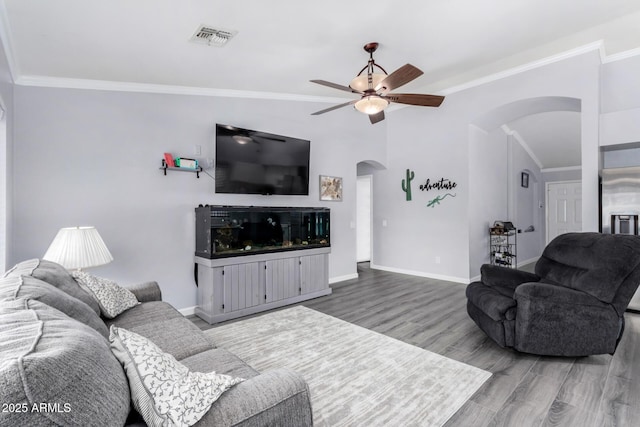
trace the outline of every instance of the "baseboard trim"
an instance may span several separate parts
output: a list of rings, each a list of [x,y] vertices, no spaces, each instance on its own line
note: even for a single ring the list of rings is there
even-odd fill
[[[419,277],[423,277],[440,280],[447,281],[464,284],[469,284],[469,278],[463,278],[452,276],[442,275],[417,271],[384,266],[378,265],[371,263],[369,268],[380,270],[397,273],[410,275]]]
[[[191,306],[193,307],[189,307],[183,308],[178,310],[182,315],[186,317],[186,316],[195,315],[195,312],[196,306]]]
[[[354,273],[352,274],[340,276],[337,276],[329,279],[329,284],[332,284],[340,282],[359,278],[358,273]]]

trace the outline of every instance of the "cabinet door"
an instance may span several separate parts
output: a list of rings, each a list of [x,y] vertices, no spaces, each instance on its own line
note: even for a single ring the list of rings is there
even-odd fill
[[[297,258],[287,258],[267,261],[265,262],[266,283],[266,290],[265,294],[266,298],[266,302],[272,302],[299,295],[300,294],[299,275],[299,267]]]
[[[328,287],[328,268],[327,257],[324,253],[319,255],[303,256],[299,258],[300,268],[301,294],[307,294],[313,292],[320,291]]]
[[[197,303],[200,309],[209,315],[217,315],[224,312],[223,303],[224,305],[224,279],[222,267],[211,268],[199,265],[198,274]]]
[[[262,293],[260,290],[261,280],[263,277],[260,273],[260,263],[256,262],[250,263],[224,266],[223,270],[224,292],[224,312],[230,312],[239,310],[257,305],[261,303],[260,297]]]

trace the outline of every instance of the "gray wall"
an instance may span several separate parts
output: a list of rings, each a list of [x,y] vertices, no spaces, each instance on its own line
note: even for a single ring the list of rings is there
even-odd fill
[[[0,42],[0,95],[5,113],[4,117],[0,124],[0,164],[0,271],[4,271],[5,267],[9,264],[8,260],[11,249],[12,229],[11,225],[13,217],[12,212],[13,201],[12,192],[12,176],[13,166],[11,161],[12,155],[13,140],[12,136],[13,130],[13,81],[3,44]]]
[[[332,208],[332,247],[329,276],[336,280],[355,276],[355,192],[358,161],[373,160],[387,168],[374,170],[373,266],[463,282],[472,277],[487,253],[487,246],[475,240],[491,221],[506,210],[504,190],[488,190],[479,184],[496,182],[505,172],[498,168],[493,176],[484,176],[483,168],[493,161],[490,153],[470,145],[484,137],[472,125],[478,117],[516,101],[551,95],[581,100],[584,204],[586,230],[597,229],[598,128],[601,120],[620,121],[640,107],[640,96],[624,95],[625,81],[612,81],[623,75],[627,80],[640,72],[640,60],[630,59],[601,66],[598,52],[591,52],[449,95],[440,109],[406,108],[389,113],[387,121],[374,126],[348,108],[313,118],[308,114],[327,105],[313,103],[25,87],[14,88],[15,122],[12,160],[14,187],[11,262],[42,255],[59,227],[81,224],[96,224],[117,260],[95,272],[122,281],[159,279],[168,300],[180,308],[195,305],[195,288],[192,282],[193,207],[199,203],[271,205],[328,206]],[[193,145],[203,146],[203,157],[212,156],[214,127],[217,122],[312,139],[311,192],[309,197],[270,197],[214,195],[214,182],[204,175],[199,181],[189,174],[171,174],[165,178],[157,168],[163,151],[192,156]],[[319,173],[344,177],[345,200],[340,203],[319,203],[316,183]],[[419,184],[443,177],[456,181],[455,198],[450,197],[434,208],[426,207],[429,200],[447,191],[420,192]],[[413,201],[408,203],[400,185],[407,169],[414,170]],[[606,119],[599,115],[601,83],[610,93],[603,94]],[[514,167],[512,178],[519,182],[519,170]],[[604,133],[613,141],[622,137]]]
[[[486,229],[486,224],[495,218],[481,218],[472,214],[489,209],[478,204],[500,205],[503,201],[502,191],[490,191],[474,188],[476,176],[471,176],[469,164],[483,159],[477,159],[471,149],[470,125],[479,117],[502,106],[516,101],[545,96],[569,97],[581,100],[582,112],[583,162],[590,170],[583,206],[587,206],[589,213],[585,218],[587,229],[598,230],[597,208],[599,78],[600,60],[597,51],[585,54],[449,95],[439,109],[406,108],[390,114],[388,128],[388,169],[378,172],[374,181],[374,253],[372,264],[383,269],[408,272],[464,282],[468,281],[478,261],[486,256],[487,246],[474,243],[475,230]],[[434,209],[426,207],[427,201],[442,192],[421,192],[416,188],[425,178],[450,178],[458,183],[456,198],[447,199]],[[406,203],[400,185],[407,168],[415,171],[414,200]],[[470,191],[482,191],[481,195],[471,195]],[[386,219],[387,227],[381,226]]]
[[[337,280],[356,276],[355,208],[356,164],[362,160],[385,161],[385,124],[371,126],[367,118],[349,110],[315,117],[308,114],[325,106],[313,103],[46,88],[16,86],[15,90],[14,211],[14,243],[10,263],[42,256],[59,228],[77,225],[95,225],[115,258],[114,263],[94,269],[94,273],[123,282],[158,280],[166,300],[181,308],[195,306],[196,289],[193,280],[194,232],[194,208],[199,204],[290,206],[326,206],[332,209],[330,279]],[[215,195],[213,180],[204,174],[198,180],[194,174],[170,173],[165,177],[158,168],[164,151],[187,157],[193,156],[194,145],[202,145],[202,158],[214,158],[215,123],[223,123],[311,140],[310,196]],[[344,202],[319,202],[318,179],[319,174],[344,177]]]
[[[602,99],[600,125],[600,146],[607,146],[640,142],[640,78],[640,55],[602,65]]]

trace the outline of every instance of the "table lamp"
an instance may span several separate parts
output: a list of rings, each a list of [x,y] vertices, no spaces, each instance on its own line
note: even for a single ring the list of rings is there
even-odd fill
[[[68,270],[75,269],[80,270],[84,268],[96,267],[110,263],[114,259],[105,244],[95,227],[89,226],[84,227],[70,227],[60,229],[56,236],[43,257],[43,259],[58,263]]]

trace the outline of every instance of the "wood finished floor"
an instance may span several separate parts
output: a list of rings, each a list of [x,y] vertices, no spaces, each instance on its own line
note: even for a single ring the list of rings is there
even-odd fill
[[[579,358],[559,358],[528,355],[501,348],[488,339],[466,314],[465,285],[369,269],[365,263],[358,266],[359,278],[332,285],[333,294],[305,302],[302,305],[442,355],[493,372],[492,378],[447,422],[446,427],[461,426],[561,426],[565,427],[640,426],[640,314],[626,313],[626,327],[623,338],[614,356],[602,355]],[[214,327],[195,317],[189,318],[202,329]]]

